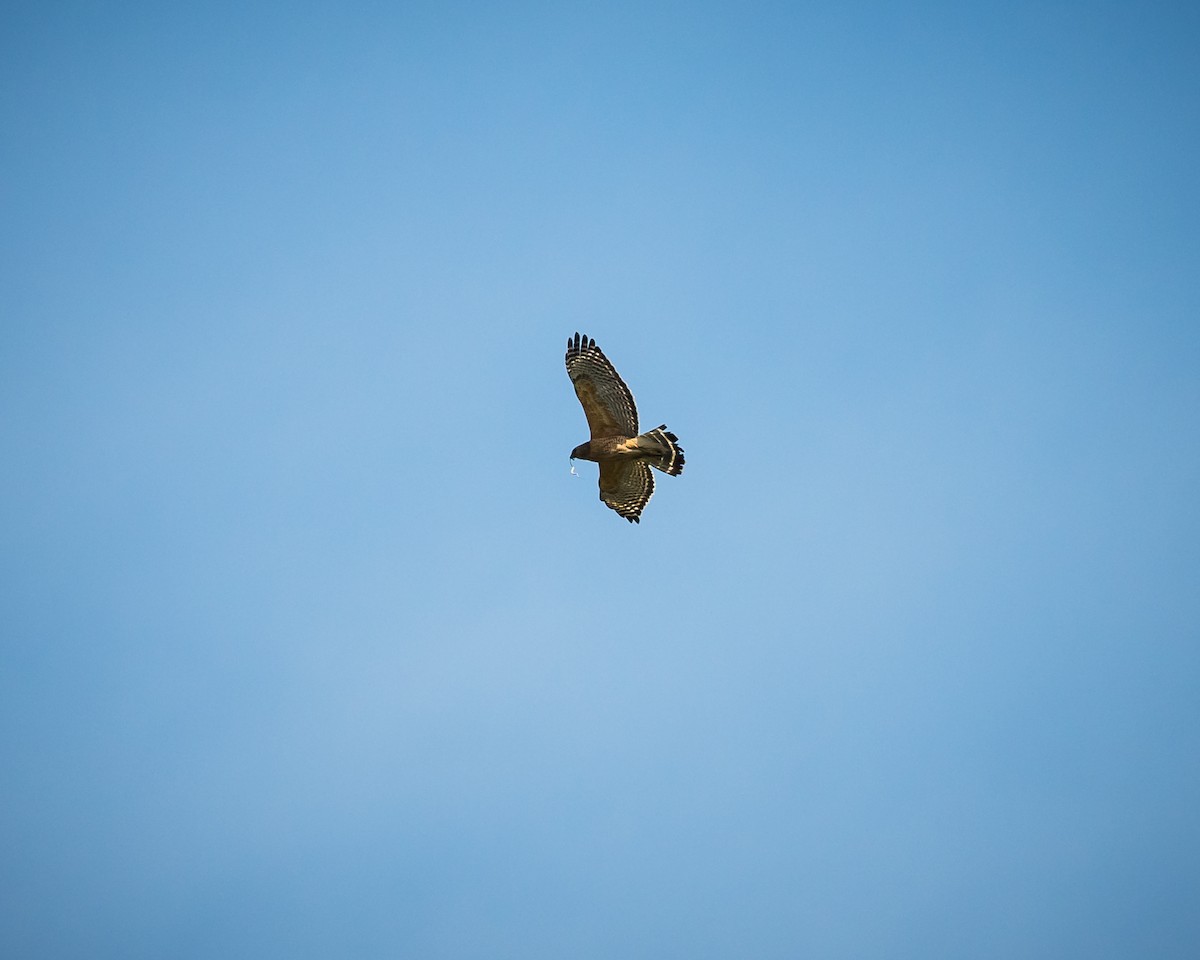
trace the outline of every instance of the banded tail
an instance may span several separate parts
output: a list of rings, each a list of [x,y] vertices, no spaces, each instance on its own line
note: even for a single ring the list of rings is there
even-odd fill
[[[656,428],[641,434],[637,438],[639,449],[644,450],[651,455],[645,460],[649,465],[669,475],[676,476],[682,474],[685,463],[684,450],[679,444],[677,436],[666,429],[664,424]]]

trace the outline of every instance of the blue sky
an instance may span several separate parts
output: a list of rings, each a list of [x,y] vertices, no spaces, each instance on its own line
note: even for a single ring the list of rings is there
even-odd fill
[[[0,18],[0,624],[0,949],[9,957],[1192,957],[1200,940],[1200,230],[1200,17],[1176,4],[399,4],[11,5]],[[569,476],[567,454],[587,433],[561,359],[574,330],[594,336],[634,389],[645,424],[668,423],[688,451],[684,477],[662,479],[639,527],[599,503],[592,464]]]

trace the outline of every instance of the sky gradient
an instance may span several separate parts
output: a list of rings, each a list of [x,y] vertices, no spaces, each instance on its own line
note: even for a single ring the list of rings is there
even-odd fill
[[[1192,958],[1200,942],[1200,15],[1177,4],[514,4],[132,4],[9,5],[0,19],[0,954],[44,958],[863,958]],[[688,453],[683,477],[663,477],[638,526],[598,502],[593,464],[568,465],[587,428],[562,364],[575,330],[593,336],[633,388],[645,426],[668,423]]]

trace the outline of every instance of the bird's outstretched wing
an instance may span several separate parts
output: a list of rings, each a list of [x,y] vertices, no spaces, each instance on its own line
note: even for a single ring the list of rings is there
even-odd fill
[[[613,460],[600,462],[599,481],[600,499],[609,507],[631,522],[640,523],[640,514],[654,492],[654,480],[650,469],[644,461],[632,460]]]
[[[590,428],[591,439],[619,436],[632,437],[638,435],[638,416],[632,393],[593,339],[576,333],[568,342],[565,360],[567,371],[583,408]]]

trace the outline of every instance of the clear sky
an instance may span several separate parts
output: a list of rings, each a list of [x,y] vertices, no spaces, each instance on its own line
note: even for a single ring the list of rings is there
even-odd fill
[[[1039,3],[7,4],[0,25],[0,953],[9,958],[924,958],[1197,957],[1200,929],[1200,14],[1181,3]],[[647,427],[666,421],[688,451],[685,475],[660,481],[639,527],[599,503],[593,464],[570,476],[568,453],[588,432],[562,363],[574,331],[593,335],[631,385]]]

